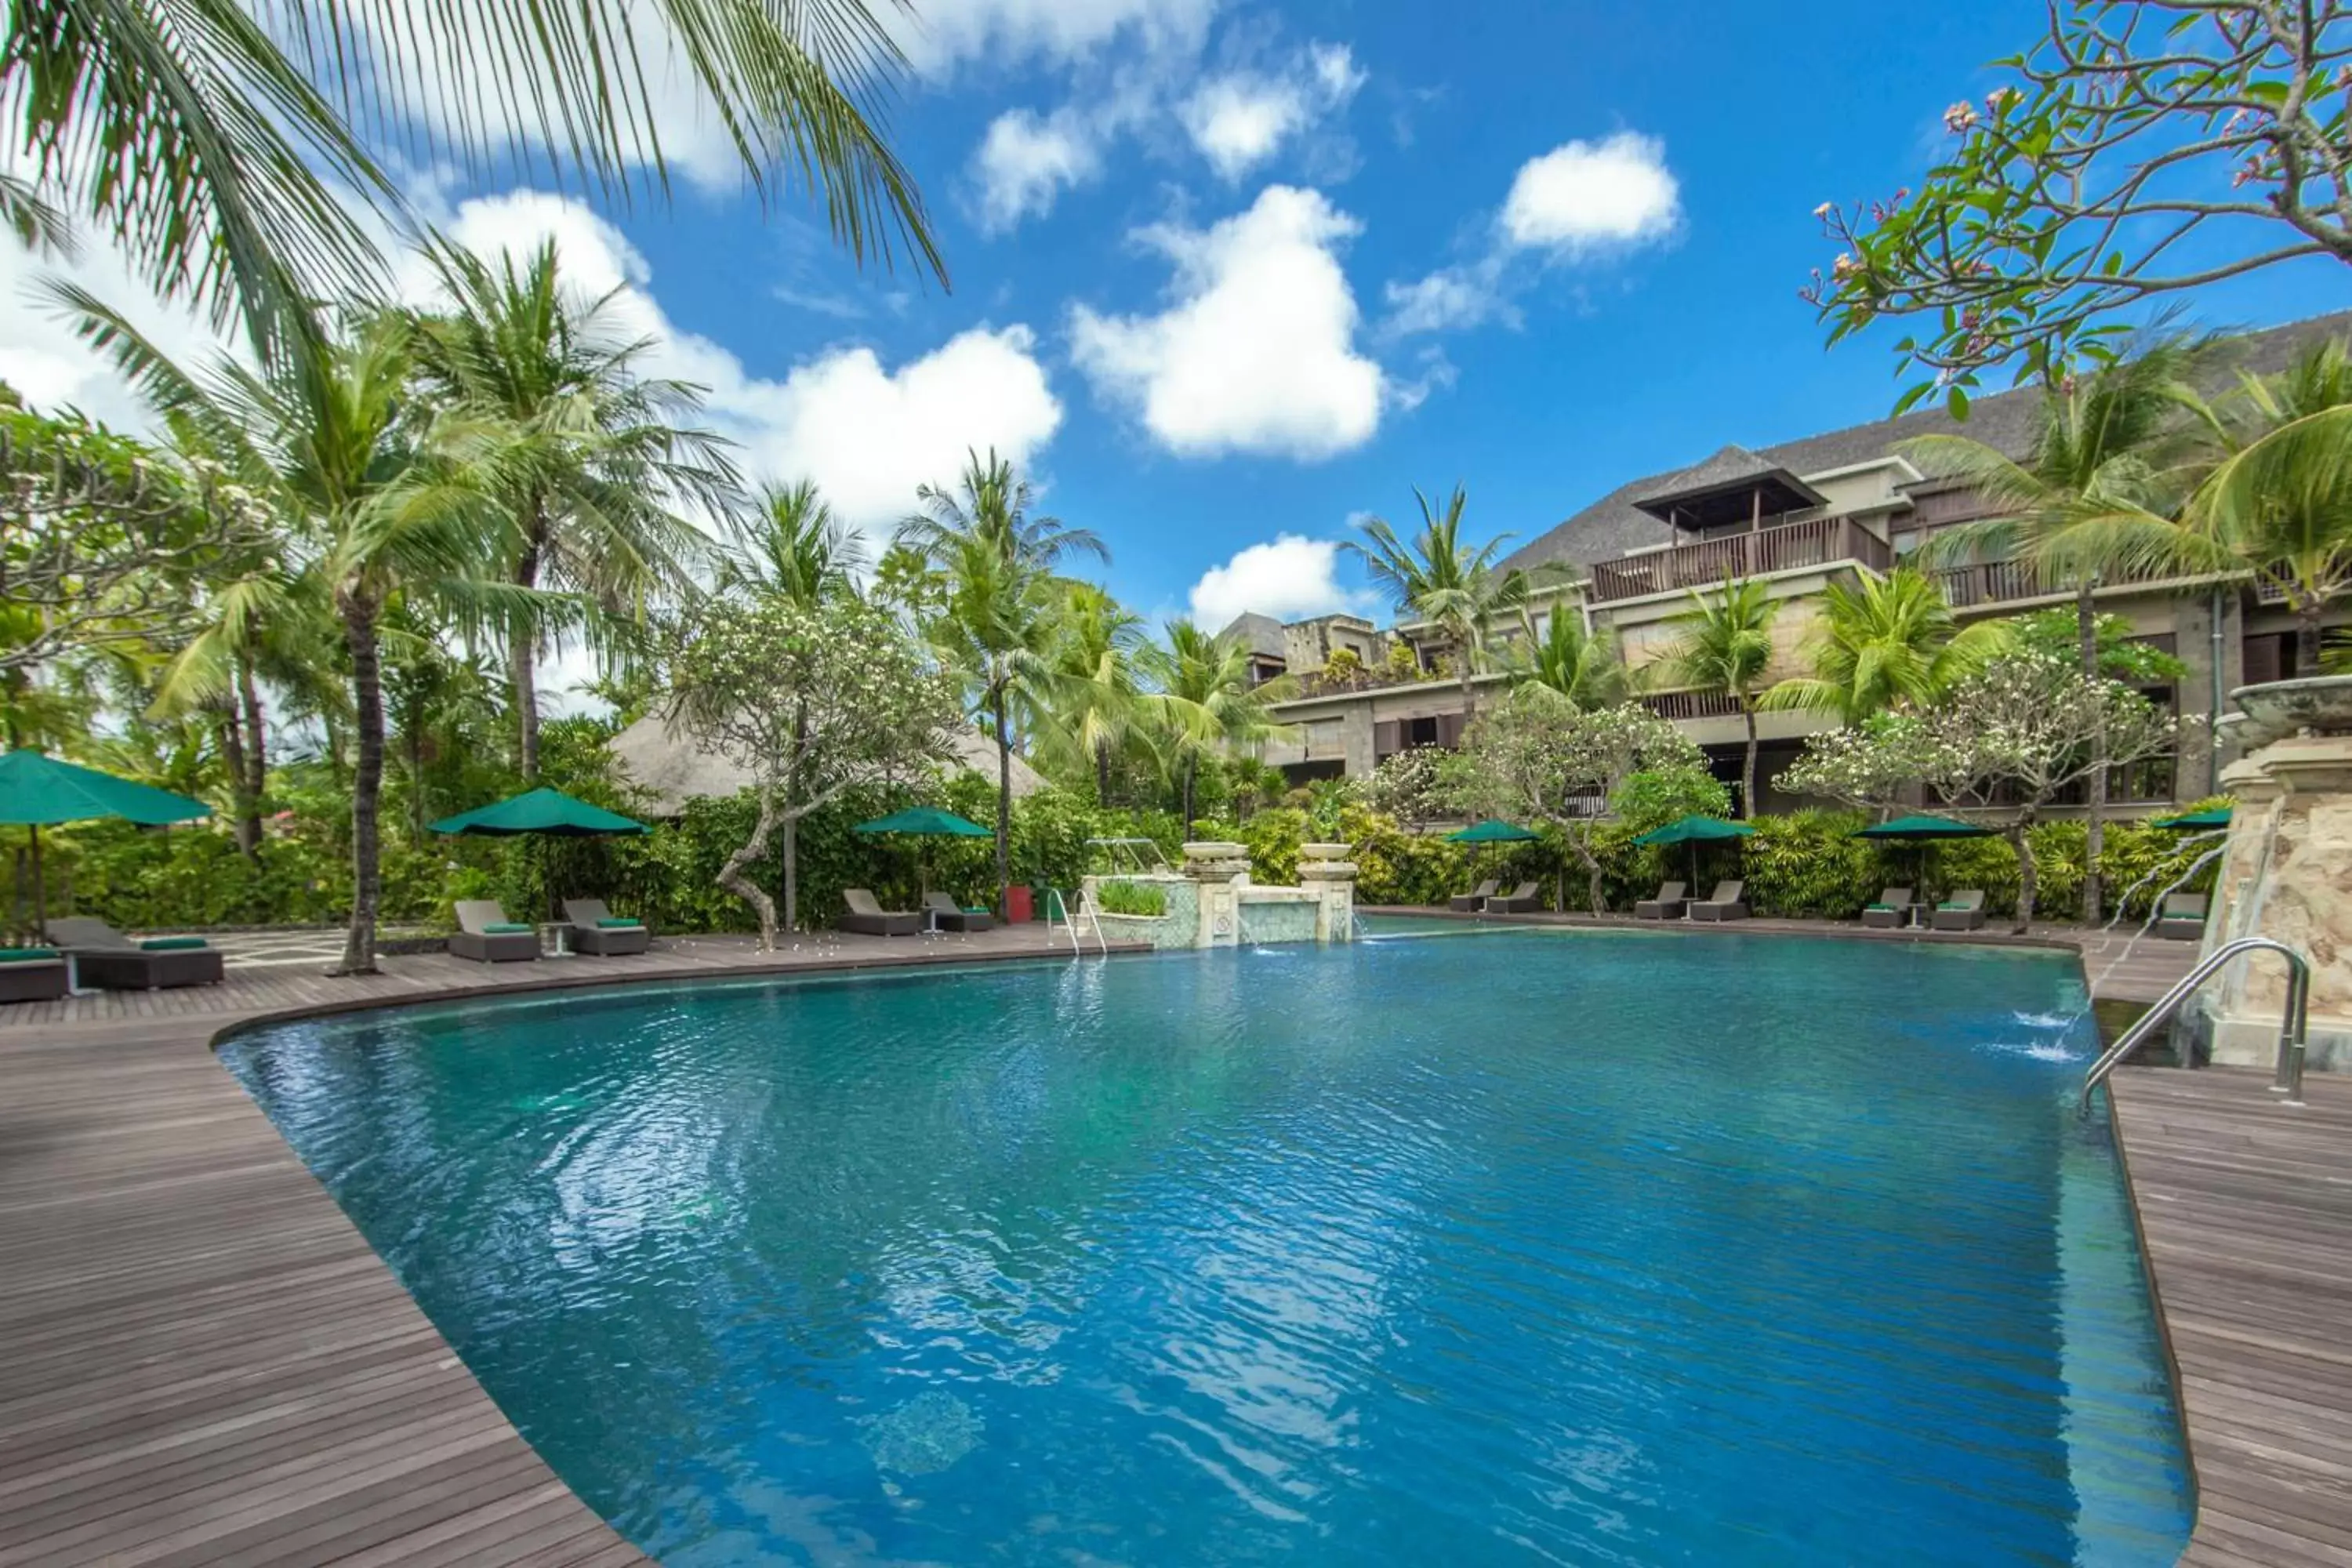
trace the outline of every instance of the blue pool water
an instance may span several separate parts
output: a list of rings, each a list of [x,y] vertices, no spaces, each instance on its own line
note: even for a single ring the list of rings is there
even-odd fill
[[[2186,1538],[2190,1500],[2176,1418],[2111,1148],[2067,1104],[2092,1047],[2074,963],[2042,954],[1789,940],[1523,931],[867,979],[653,989],[391,1013],[281,1026],[231,1041],[221,1053],[526,1435],[584,1499],[672,1568],[730,1563],[2169,1563]]]

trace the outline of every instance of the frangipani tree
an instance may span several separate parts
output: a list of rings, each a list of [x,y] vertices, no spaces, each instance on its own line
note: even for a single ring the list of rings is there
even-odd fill
[[[2041,652],[2007,655],[1964,679],[1931,708],[1882,716],[1863,726],[1817,735],[1784,777],[1784,787],[1878,810],[1905,805],[1923,783],[1940,805],[1972,810],[1984,824],[2004,832],[2018,854],[2021,883],[2015,929],[2022,932],[2032,918],[2039,877],[2030,830],[2053,803],[2097,767],[2126,767],[2170,754],[2178,744],[2179,722],[2126,686],[2084,674],[2071,660]]]
[[[1487,711],[1465,737],[1455,789],[1458,805],[1469,815],[1552,825],[1560,829],[1588,871],[1590,905],[1596,915],[1606,912],[1601,865],[1591,843],[1596,818],[1571,809],[1571,802],[1608,796],[1634,773],[1705,768],[1704,753],[1672,723],[1636,703],[1586,710],[1543,685],[1526,685],[1515,689]]]
[[[961,714],[955,679],[929,665],[886,612],[844,594],[803,605],[779,595],[707,601],[682,622],[668,663],[671,711],[688,732],[752,773],[759,808],[752,834],[725,862],[717,882],[754,908],[763,951],[774,948],[778,926],[776,901],[744,872],[766,854],[772,834],[857,785],[909,775],[946,759]],[[783,879],[785,924],[798,923],[796,868],[788,856]]]

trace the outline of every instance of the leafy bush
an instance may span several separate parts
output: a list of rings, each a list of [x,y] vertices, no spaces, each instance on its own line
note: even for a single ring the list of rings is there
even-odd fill
[[[1154,884],[1127,879],[1104,880],[1097,884],[1097,901],[1103,913],[1144,917],[1160,917],[1166,914],[1167,900],[1165,889]]]
[[[1608,797],[1612,813],[1635,834],[1645,833],[1689,816],[1727,816],[1731,805],[1729,790],[1703,766],[1676,766],[1636,772],[1628,775]]]
[[[1241,829],[1239,841],[1248,849],[1251,865],[1253,881],[1268,886],[1297,885],[1301,846],[1309,829],[1309,818],[1304,811],[1287,807],[1265,809],[1255,814]]]
[[[1869,821],[1861,812],[1807,809],[1791,815],[1758,817],[1749,824],[1756,829],[1739,853],[1748,899],[1756,912],[1787,916],[1853,920],[1889,883],[1913,879],[1910,868],[1914,853],[1906,846],[1883,851],[1871,841],[1852,837]]]

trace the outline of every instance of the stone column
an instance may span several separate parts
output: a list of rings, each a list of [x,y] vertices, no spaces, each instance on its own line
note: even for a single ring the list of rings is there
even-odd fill
[[[2223,771],[2221,783],[2236,802],[2206,929],[2205,951],[2244,936],[2268,936],[2303,953],[2311,967],[2308,1065],[2313,1068],[2352,1069],[2352,735],[2325,700],[2352,699],[2352,679],[2328,678],[2242,689],[2234,694],[2250,711],[2242,738],[2250,753]],[[2287,982],[2283,961],[2258,954],[2242,960],[2202,992],[2191,1019],[2216,1063],[2269,1068],[2273,1064]],[[2266,711],[2289,697],[2302,705]]]
[[[1318,894],[1316,940],[1322,943],[1352,942],[1354,935],[1353,888],[1358,868],[1346,858],[1351,848],[1345,843],[1312,843],[1302,845],[1299,875],[1303,886]]]
[[[1240,922],[1234,882],[1250,869],[1247,850],[1242,844],[1219,841],[1184,843],[1182,876],[1195,884],[1198,912],[1195,945],[1202,947],[1238,945]]]

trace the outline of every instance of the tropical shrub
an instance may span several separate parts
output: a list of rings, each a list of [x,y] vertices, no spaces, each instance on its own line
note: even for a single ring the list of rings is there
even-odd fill
[[[1249,851],[1252,880],[1270,887],[1297,885],[1301,845],[1305,842],[1311,824],[1306,812],[1286,807],[1258,811],[1241,827],[1239,840]]]
[[[1166,915],[1166,889],[1153,884],[1128,879],[1112,879],[1096,884],[1097,902],[1101,911],[1109,914],[1155,918]]]
[[[1872,841],[1852,837],[1870,820],[1858,811],[1807,810],[1790,815],[1755,817],[1748,824],[1756,830],[1740,849],[1740,867],[1750,905],[1759,913],[1801,918],[1853,919],[1889,883],[1911,880],[1912,851],[1906,847],[1883,853]]]

